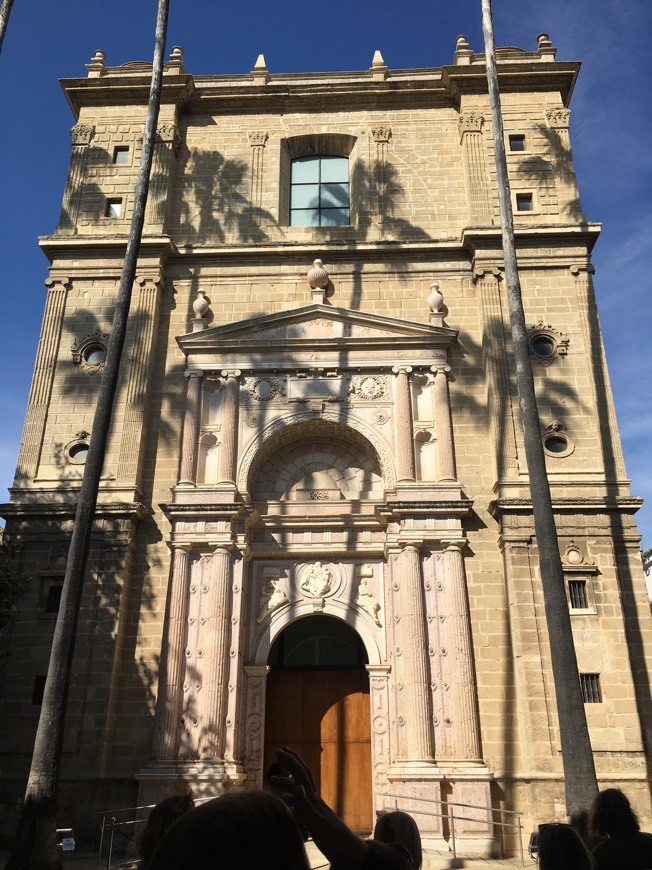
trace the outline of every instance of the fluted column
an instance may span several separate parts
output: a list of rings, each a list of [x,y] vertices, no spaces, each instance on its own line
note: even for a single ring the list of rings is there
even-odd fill
[[[196,472],[198,449],[198,438],[201,408],[201,380],[204,372],[198,369],[184,372],[188,381],[183,429],[179,479],[178,484],[194,486],[196,481]]]
[[[391,205],[391,201],[388,188],[388,146],[391,135],[391,128],[387,125],[380,125],[370,129],[376,147],[375,164],[375,185],[377,202],[376,217],[377,223],[382,223],[387,216],[388,210]]]
[[[59,231],[73,232],[78,218],[83,188],[83,182],[89,146],[96,129],[91,125],[80,123],[71,128],[72,150],[69,171],[63,198],[62,209],[58,227]]]
[[[446,548],[443,555],[446,590],[447,624],[449,628],[449,655],[452,661],[452,678],[451,683],[454,696],[452,715],[453,737],[451,749],[455,760],[481,761],[478,708],[469,612],[463,555],[464,542],[451,542]]]
[[[409,366],[396,366],[391,370],[396,374],[395,383],[394,407],[396,447],[397,481],[415,481],[415,465],[412,410],[409,377],[413,369]]]
[[[435,431],[436,433],[438,481],[456,480],[456,472],[453,437],[452,420],[448,382],[448,374],[451,366],[445,365],[431,367],[435,377],[434,386]]]
[[[221,443],[219,462],[219,483],[226,483],[235,484],[237,457],[238,424],[239,420],[239,383],[240,369],[222,371],[222,375],[225,379],[224,392],[222,407]]]
[[[430,681],[420,552],[417,544],[407,544],[403,548],[397,561],[397,575],[392,579],[399,585],[400,605],[399,635],[404,685],[405,706],[401,713],[406,731],[407,762],[431,762],[433,758],[433,744],[430,702]]]
[[[67,294],[71,285],[67,277],[48,278],[45,283],[48,288],[44,317],[40,336],[22,440],[17,464],[16,481],[32,479],[37,475],[51,394],[55,374]]]
[[[173,545],[170,583],[168,593],[166,616],[163,632],[159,673],[158,694],[154,722],[153,745],[153,757],[158,760],[173,760],[178,753],[179,723],[183,700],[183,691],[186,661],[186,648],[188,621],[188,594],[191,560],[189,550],[179,545]]]
[[[131,346],[132,350],[127,385],[124,419],[117,470],[117,479],[138,485],[145,428],[145,411],[153,357],[154,339],[157,331],[160,284],[158,279],[140,277],[135,281],[139,286],[139,291],[132,302],[133,310],[130,317]]]
[[[503,317],[500,295],[499,272],[495,269],[480,269],[474,274],[479,298],[482,327],[482,339],[484,366],[487,378],[489,416],[495,444],[497,473],[498,480],[518,476],[518,468],[516,438],[507,361],[507,350],[505,342],[505,323]]]
[[[180,139],[176,123],[162,123],[158,128],[153,152],[152,167],[145,218],[146,230],[165,232],[169,196],[174,180],[174,160]]]
[[[485,224],[491,221],[491,207],[487,183],[487,174],[484,161],[482,130],[484,119],[482,113],[475,111],[471,111],[461,115],[459,119],[459,129],[464,158],[465,173],[467,184],[467,192],[469,211],[469,220],[471,224],[479,223]]]
[[[206,667],[203,689],[204,700],[202,706],[202,729],[199,747],[199,757],[203,759],[224,759],[224,734],[228,697],[229,652],[230,640],[230,615],[231,558],[230,547],[218,546],[212,556],[212,566],[209,590],[205,592],[207,596],[206,607],[201,609],[206,615],[202,631],[204,655]]]

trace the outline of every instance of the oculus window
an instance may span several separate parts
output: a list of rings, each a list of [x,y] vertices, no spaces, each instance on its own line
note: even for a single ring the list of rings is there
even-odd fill
[[[290,226],[324,227],[350,225],[349,175],[349,158],[334,156],[309,156],[293,159],[291,165],[290,218]]]

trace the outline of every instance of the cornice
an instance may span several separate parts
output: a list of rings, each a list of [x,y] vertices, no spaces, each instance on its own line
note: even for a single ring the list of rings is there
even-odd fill
[[[56,519],[74,517],[77,509],[77,502],[71,503],[37,502],[33,501],[28,503],[10,503],[0,504],[0,516],[6,519],[51,518]],[[139,502],[124,503],[120,502],[104,503],[98,502],[94,513],[94,517],[119,516],[129,516],[141,519],[147,516],[150,512],[146,506]]]
[[[76,120],[82,108],[121,105],[140,105],[147,107],[151,85],[151,70],[138,74],[126,75],[108,75],[100,77],[78,78],[64,78],[59,81]],[[193,77],[189,75],[164,75],[161,96],[161,105],[175,105],[180,107],[186,105],[194,95],[195,89]]]
[[[603,513],[607,511],[615,511],[634,514],[643,504],[643,498],[630,496],[614,497],[606,496],[604,497],[577,497],[553,498],[552,505],[554,511],[560,513]],[[497,499],[489,504],[489,512],[495,519],[506,513],[517,514],[530,514],[532,510],[532,503],[530,499],[518,498]]]
[[[95,253],[104,258],[110,251],[116,258],[123,259],[128,239],[127,235],[94,235],[60,236],[56,235],[39,237],[38,244],[51,264],[56,257],[60,259],[68,255],[79,258],[81,251],[84,257],[92,257]],[[157,256],[166,261],[179,252],[170,236],[149,236],[143,235],[139,250],[139,257]]]

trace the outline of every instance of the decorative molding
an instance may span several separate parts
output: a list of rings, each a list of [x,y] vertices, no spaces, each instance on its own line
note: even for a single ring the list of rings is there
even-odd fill
[[[243,390],[248,393],[252,400],[259,402],[266,402],[278,399],[284,399],[286,395],[286,388],[285,379],[281,377],[248,377],[244,379]]]
[[[351,377],[349,385],[349,394],[360,400],[375,401],[386,397],[388,392],[388,378],[385,376],[373,375],[359,375]]]
[[[264,147],[269,137],[268,131],[249,131],[247,135],[250,147]]]
[[[95,126],[83,123],[79,123],[71,128],[70,133],[73,146],[88,146],[93,138],[95,131]]]
[[[379,143],[388,143],[391,137],[392,133],[391,127],[387,125],[381,125],[370,129],[371,131],[374,142]]]
[[[458,121],[458,129],[461,137],[466,133],[481,133],[484,123],[484,117],[482,113],[477,111],[472,111],[460,115]]]
[[[571,112],[570,109],[554,106],[556,107],[548,107],[545,112],[547,121],[549,126],[554,129],[561,129],[565,130],[569,129]]]
[[[180,143],[181,139],[177,124],[171,122],[160,124],[157,130],[157,142],[168,144],[171,144],[176,149]]]

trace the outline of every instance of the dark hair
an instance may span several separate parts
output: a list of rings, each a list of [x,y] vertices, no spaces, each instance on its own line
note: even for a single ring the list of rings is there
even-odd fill
[[[266,781],[270,783],[271,777],[282,777],[288,773],[285,767],[280,763],[280,762],[276,761],[270,764],[266,772]]]
[[[193,809],[194,803],[191,795],[189,791],[187,794],[171,796],[160,801],[151,811],[144,830],[138,842],[138,850],[145,866],[153,854],[159,841],[169,828],[183,815]]]
[[[590,852],[579,835],[570,825],[557,823],[540,826],[538,845],[538,853],[540,870],[595,870],[596,864]]]
[[[403,847],[409,852],[414,870],[420,870],[422,863],[422,851],[420,834],[417,824],[409,814],[401,811],[384,812],[377,820],[373,835],[374,840],[385,843],[397,844]]]
[[[603,836],[631,836],[640,830],[638,818],[625,794],[618,789],[611,789],[602,790],[596,796],[591,807],[589,818],[589,829],[592,834]]]
[[[186,814],[167,832],[160,842],[149,865],[149,870],[244,870],[311,870],[296,823],[289,810],[280,799],[269,793],[261,791],[241,792],[234,791],[205,803]]]

